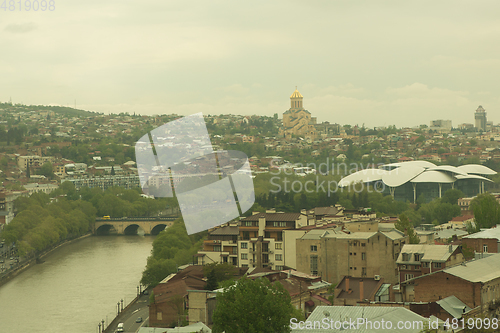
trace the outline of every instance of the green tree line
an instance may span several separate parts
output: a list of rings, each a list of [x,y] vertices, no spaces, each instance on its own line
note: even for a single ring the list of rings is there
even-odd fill
[[[155,216],[169,205],[176,205],[172,198],[151,199],[140,196],[140,188],[129,190],[117,187],[111,188],[104,191],[98,188],[83,188],[77,192],[72,182],[63,182],[60,187],[49,195],[44,193],[35,193],[29,197],[19,197],[15,202],[17,213],[15,217],[4,229],[1,236],[6,242],[16,244],[21,256],[37,253],[67,239],[71,239],[92,231],[96,216],[126,217],[147,216]]]
[[[176,273],[179,266],[192,262],[193,257],[202,246],[203,242],[207,233],[203,232],[194,235],[188,236],[183,219],[180,218],[175,221],[173,225],[160,233],[155,239],[153,243],[153,248],[151,254],[148,258],[146,268],[142,274],[141,283],[146,286],[153,287],[157,285],[162,280],[171,273]]]

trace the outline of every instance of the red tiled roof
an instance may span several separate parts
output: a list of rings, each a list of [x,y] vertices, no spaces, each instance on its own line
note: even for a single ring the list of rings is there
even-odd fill
[[[474,218],[474,216],[472,215],[461,215],[463,216],[459,216],[452,218],[451,222],[452,221],[463,222],[463,221],[468,220]]]

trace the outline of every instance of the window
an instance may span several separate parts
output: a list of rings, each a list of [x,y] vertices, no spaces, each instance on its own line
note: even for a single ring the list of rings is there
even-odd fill
[[[241,255],[241,259],[244,260],[248,260],[248,254],[246,253],[242,253]]]
[[[317,252],[317,246],[315,245],[311,245],[310,247],[310,251],[313,252]]]
[[[282,243],[275,243],[275,249],[280,250],[282,249]]]
[[[364,247],[365,247],[366,243],[361,243],[361,246]]]
[[[273,227],[278,227],[279,226],[279,222],[273,222]]]
[[[243,240],[249,240],[250,238],[250,233],[247,231],[243,231],[243,235],[242,236]]]
[[[283,267],[285,266],[277,265],[276,264],[275,269],[279,271],[283,270]]]
[[[353,246],[357,246],[357,242],[353,242],[352,244]]]
[[[489,245],[485,244],[483,246],[483,252],[486,253],[488,252],[488,246]]]
[[[248,247],[248,243],[246,242],[242,242],[241,245],[241,249],[247,249]]]
[[[363,252],[361,255],[362,260],[366,260],[366,253]]]
[[[366,267],[362,267],[362,276],[366,276]]]
[[[422,267],[425,268],[429,268],[429,262],[422,262]]]
[[[248,264],[243,264],[240,266],[244,267],[248,267]]]
[[[418,262],[419,260],[420,262],[420,254],[414,254],[414,260]]]
[[[409,254],[407,253],[403,253],[402,256],[402,261],[409,261]]]
[[[282,261],[282,254],[275,254],[275,261]]]
[[[216,252],[221,252],[222,250],[221,245],[214,245],[213,247],[213,251]]]
[[[318,273],[318,256],[314,255],[311,255],[310,258],[310,270],[312,275],[317,275]]]
[[[277,232],[277,236],[276,240],[279,241],[283,241],[282,232]]]
[[[286,222],[280,222],[280,227],[286,227],[287,226]]]
[[[434,263],[434,268],[441,268],[441,263]]]
[[[270,234],[271,233],[266,231],[264,237],[265,238],[271,238]]]
[[[407,280],[414,278],[414,274],[405,274],[404,280],[406,281]]]

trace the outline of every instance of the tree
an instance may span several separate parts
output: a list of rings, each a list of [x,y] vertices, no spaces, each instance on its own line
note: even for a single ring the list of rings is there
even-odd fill
[[[397,223],[396,221],[395,227],[396,229],[405,233],[405,235],[408,235],[410,244],[418,244],[420,243],[420,239],[416,233],[408,218],[405,214],[401,214]]]
[[[213,316],[214,325],[212,329],[213,333],[220,333],[224,332],[239,333],[247,332],[272,333],[290,332],[290,321],[292,317],[296,312],[291,303],[291,299],[289,294],[279,282],[272,284],[266,278],[261,278],[253,280],[243,277],[233,286],[228,287],[222,292],[217,295],[217,304]]]
[[[217,289],[218,284],[217,281],[216,277],[215,272],[214,270],[211,270],[207,277],[207,283],[205,289],[211,291]]]
[[[40,169],[40,174],[41,174],[50,179],[52,179],[54,175],[53,170],[53,166],[51,162],[47,162],[43,164]]]
[[[209,263],[211,264],[207,264],[203,267],[204,277],[205,275],[208,279],[210,275],[212,273],[213,273],[215,277],[216,282],[218,283],[232,278],[234,274],[235,268],[234,266],[228,263]],[[212,290],[214,289],[209,289]]]
[[[482,228],[489,228],[496,225],[496,224],[500,224],[500,204],[496,200],[494,196],[488,193],[479,195],[471,201],[470,205],[474,215],[476,227],[476,231],[478,231]]]
[[[175,261],[171,259],[156,259],[153,257],[149,257],[147,262],[147,266],[145,270],[142,275],[140,283],[143,285],[150,287],[155,287],[158,283],[170,274],[177,272],[177,265]]]

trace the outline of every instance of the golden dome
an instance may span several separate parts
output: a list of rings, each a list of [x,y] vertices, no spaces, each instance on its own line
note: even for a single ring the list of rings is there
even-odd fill
[[[303,96],[299,93],[300,92],[296,89],[290,97],[291,98],[303,98]]]

